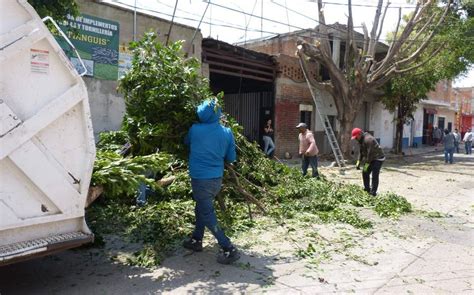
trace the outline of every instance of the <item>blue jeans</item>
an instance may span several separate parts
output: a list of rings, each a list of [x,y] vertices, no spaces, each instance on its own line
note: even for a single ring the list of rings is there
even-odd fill
[[[453,159],[454,147],[452,148],[445,148],[445,163],[449,163],[448,162],[452,164],[453,163]]]
[[[466,141],[465,144],[465,148],[466,154],[472,154],[472,141]]]
[[[374,196],[376,196],[379,183],[379,176],[383,161],[373,160],[369,165],[367,172],[362,172],[363,177],[364,189],[365,191]],[[372,186],[370,186],[370,176],[372,173]]]
[[[271,137],[269,136],[263,136],[264,146],[264,153],[267,155],[269,155],[274,151],[275,147],[274,143]]]
[[[139,185],[138,192],[136,196],[136,204],[139,206],[143,206],[147,203],[147,198],[155,192],[149,187],[149,186],[144,183],[141,182]],[[155,174],[152,171],[149,170],[145,171],[144,176],[148,178],[153,178]]]
[[[136,199],[136,204],[139,206],[143,206],[146,204],[148,196],[150,196],[153,192],[149,186],[144,183],[140,183],[138,193]]]
[[[195,214],[196,222],[193,234],[193,238],[199,240],[203,239],[205,228],[208,228],[217,240],[219,245],[223,248],[230,248],[232,245],[230,241],[218,224],[213,202],[215,197],[219,192],[221,190],[222,178],[215,178],[213,179],[191,179],[191,183],[193,192],[193,198],[196,203],[195,208]]]
[[[319,176],[317,168],[318,165],[317,156],[307,156],[303,155],[302,162],[302,169],[303,175],[304,177],[307,173],[307,172],[309,165],[311,165],[312,171],[312,177],[317,177]]]
[[[454,144],[455,146],[454,151],[455,153],[459,153],[459,141],[455,141]]]

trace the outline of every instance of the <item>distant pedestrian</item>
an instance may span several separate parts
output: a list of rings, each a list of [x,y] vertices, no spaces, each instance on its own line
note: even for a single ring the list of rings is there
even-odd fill
[[[352,135],[351,139],[356,140],[360,144],[360,148],[359,159],[356,164],[356,168],[359,170],[362,165],[362,173],[364,186],[364,190],[370,194],[376,197],[379,181],[379,176],[382,165],[385,160],[385,156],[382,149],[376,140],[371,134],[364,132],[359,128],[354,128],[352,131]],[[370,174],[372,174],[372,186],[370,186]]]
[[[440,129],[436,126],[435,125],[433,133],[434,145],[437,146],[440,144],[442,136],[442,132],[441,129]]]
[[[443,142],[444,146],[445,162],[446,164],[449,161],[450,164],[453,164],[453,155],[455,147],[455,138],[453,134],[447,129],[445,129],[444,132]]]
[[[472,148],[473,134],[470,128],[469,128],[467,132],[464,135],[464,136],[463,140],[465,144],[465,148],[466,154],[472,154]]]
[[[275,146],[272,138],[274,133],[274,131],[272,127],[272,121],[270,118],[266,123],[264,127],[264,133],[263,137],[264,147],[264,153],[268,156],[270,156],[273,152],[275,148]]]
[[[454,137],[454,151],[455,153],[459,153],[459,145],[461,141],[461,136],[459,132],[458,133],[458,129],[455,129],[453,133]]]
[[[311,166],[312,170],[312,177],[319,177],[317,168],[318,164],[318,160],[317,156],[319,152],[318,148],[315,141],[314,136],[312,131],[308,130],[307,124],[303,123],[299,123],[296,127],[299,131],[299,153],[302,158],[302,169],[303,175],[307,174],[308,167]]]

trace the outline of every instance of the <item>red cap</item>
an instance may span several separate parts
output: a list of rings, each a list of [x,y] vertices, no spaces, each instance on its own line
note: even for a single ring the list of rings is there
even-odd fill
[[[361,134],[362,134],[362,130],[359,128],[354,128],[352,131],[352,135],[351,139],[354,140],[352,139],[356,139],[357,136]]]

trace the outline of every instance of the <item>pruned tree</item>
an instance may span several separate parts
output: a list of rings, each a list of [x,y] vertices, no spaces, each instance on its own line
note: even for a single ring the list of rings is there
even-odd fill
[[[379,97],[384,92],[380,89],[395,76],[413,71],[421,66],[440,51],[440,47],[427,47],[445,20],[451,5],[451,0],[440,10],[432,10],[438,3],[432,0],[419,0],[405,26],[401,28],[402,13],[400,7],[398,21],[395,29],[394,40],[390,43],[386,52],[377,52],[386,14],[390,3],[386,3],[384,9],[384,0],[378,0],[372,28],[370,34],[365,24],[362,24],[364,34],[362,38],[355,38],[352,10],[352,1],[348,0],[348,16],[347,25],[343,29],[327,25],[325,19],[322,0],[318,0],[319,21],[320,25],[316,28],[318,41],[312,44],[302,40],[298,41],[298,54],[302,63],[302,68],[309,78],[312,86],[317,89],[326,91],[333,97],[337,111],[337,119],[340,124],[339,138],[343,152],[348,155],[350,151],[350,133],[357,115],[366,97]],[[335,31],[340,32],[339,36],[333,34],[332,38],[338,38],[345,43],[344,55],[341,55],[341,61],[336,63],[333,59],[333,48],[331,48],[331,37],[329,33],[334,33]],[[315,61],[327,70],[330,80],[324,81],[311,78],[309,61]],[[422,53],[426,58],[420,59]],[[334,60],[339,60],[338,55]]]

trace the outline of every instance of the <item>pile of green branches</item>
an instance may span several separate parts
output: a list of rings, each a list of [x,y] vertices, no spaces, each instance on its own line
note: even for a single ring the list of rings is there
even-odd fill
[[[126,103],[126,112],[122,130],[102,134],[98,144],[98,151],[92,179],[92,185],[102,187],[105,192],[88,210],[87,219],[96,234],[120,234],[129,240],[144,243],[143,249],[136,254],[130,263],[146,266],[158,264],[164,252],[191,231],[194,218],[190,181],[187,171],[187,149],[183,142],[184,137],[190,126],[197,121],[195,109],[203,100],[212,97],[222,103],[222,95],[212,96],[208,83],[199,73],[199,62],[192,58],[183,59],[180,42],[165,47],[158,42],[154,33],[147,33],[143,39],[131,45],[134,55],[131,69],[120,82],[119,88],[124,95]],[[324,179],[318,180],[302,176],[300,172],[283,164],[267,158],[256,144],[248,141],[241,133],[241,127],[231,117],[225,124],[232,130],[236,140],[238,161],[226,166],[222,190],[217,199],[219,207],[218,214],[224,228],[229,234],[246,229],[256,223],[258,214],[274,217],[280,224],[302,212],[313,212],[317,222],[344,222],[359,228],[372,227],[372,222],[359,216],[355,207],[371,207],[382,216],[395,216],[411,211],[411,206],[404,198],[394,195],[386,195],[376,198],[369,196],[359,186],[338,184]],[[135,199],[140,182],[148,185],[154,192],[143,207],[135,206]]]

